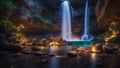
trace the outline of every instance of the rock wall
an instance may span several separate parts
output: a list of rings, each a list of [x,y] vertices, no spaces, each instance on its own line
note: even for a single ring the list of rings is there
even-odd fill
[[[25,27],[26,28],[22,31],[25,32],[29,33],[44,32],[42,31],[46,32],[44,31],[49,32],[53,32],[55,31],[60,32],[61,30],[61,17],[60,10],[61,2],[63,1],[59,0],[12,0],[14,3],[18,5],[18,8],[16,12],[11,16],[11,20],[18,26],[20,25],[18,24],[23,24]],[[84,18],[84,14],[85,4],[86,0],[71,0],[71,2],[70,2],[74,10],[74,15],[72,23],[73,24],[72,28],[73,26],[73,31],[76,32],[82,32],[83,28]],[[53,20],[54,26],[48,26],[48,24],[43,24],[43,22],[41,20],[35,21],[32,19],[32,14],[34,13],[38,13],[43,16],[49,18]],[[93,16],[95,12],[94,13],[94,8],[97,2],[96,0],[90,0],[89,3],[89,4],[91,8],[90,11],[91,9],[91,16]]]
[[[102,29],[107,29],[109,25],[112,21],[119,20],[120,20],[120,0],[98,0],[98,2],[96,8],[96,12],[97,20],[99,24],[99,28]]]

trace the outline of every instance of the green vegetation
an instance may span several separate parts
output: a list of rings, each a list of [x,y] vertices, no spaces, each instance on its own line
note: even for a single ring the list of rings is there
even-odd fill
[[[3,33],[7,31],[10,31],[17,32],[17,27],[15,25],[14,26],[12,22],[8,21],[0,21],[0,25],[1,33]]]
[[[16,41],[15,39],[14,42],[22,44],[28,40],[29,39],[25,37],[25,35],[19,32],[18,29],[12,22],[8,21],[0,21],[0,34],[1,32],[0,37],[0,42],[1,44],[3,40],[6,40],[6,42],[8,38],[13,36],[16,37]],[[12,39],[11,41],[13,41]]]
[[[16,10],[14,9],[18,8],[13,4],[11,0],[0,0],[0,11],[3,11],[4,10],[8,12],[8,14],[10,14],[14,11]]]
[[[105,37],[106,41],[112,41],[116,42],[116,41],[120,40],[120,26],[119,28],[120,24],[120,21],[114,21],[110,24],[109,29],[110,30],[106,32]]]
[[[53,25],[53,21],[51,19],[40,16],[42,15],[37,14],[33,14],[32,17],[35,19],[39,19],[43,22],[49,25]]]
[[[120,35],[120,21],[114,21],[110,24],[109,31],[111,31],[118,32]]]

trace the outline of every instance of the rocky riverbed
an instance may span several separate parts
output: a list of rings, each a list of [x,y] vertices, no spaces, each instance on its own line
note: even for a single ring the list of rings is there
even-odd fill
[[[119,63],[120,63],[119,59],[120,55],[120,52],[119,45],[115,45],[114,47],[110,46],[110,47],[106,45],[107,46],[99,44],[96,44],[88,48],[84,48],[82,47],[78,48],[74,48],[74,46],[55,46],[47,47],[49,46],[42,47],[44,46],[37,46],[36,48],[38,49],[34,50],[32,49],[35,48],[35,46],[25,46],[22,51],[17,53],[13,53],[6,51],[0,51],[0,64],[2,68],[66,68],[66,67],[70,68],[74,68],[75,65],[76,67],[77,68],[81,68],[79,67],[86,68],[110,68],[110,67],[114,68],[118,68],[120,67]],[[95,49],[95,50],[93,49],[94,47]],[[108,49],[103,49],[106,48]],[[103,47],[104,46],[106,47]]]

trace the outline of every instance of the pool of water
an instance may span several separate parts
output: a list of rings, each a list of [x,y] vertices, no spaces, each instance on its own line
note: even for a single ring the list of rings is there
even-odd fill
[[[81,47],[88,47],[92,46],[92,43],[94,42],[88,41],[70,41],[70,42],[72,45],[72,47],[78,47],[76,48]]]
[[[80,46],[83,46],[81,45],[77,45],[78,43],[77,41],[77,44],[70,46],[59,46],[47,47],[39,46],[40,50],[41,51],[53,54],[55,54],[55,56],[53,57],[49,57],[43,56],[45,57],[40,56],[36,56],[34,53],[28,54],[20,53],[20,56],[14,57],[10,55],[12,55],[11,53],[1,54],[1,51],[0,54],[0,68],[120,68],[120,60],[119,62],[120,58],[120,55],[114,54],[115,55],[99,54],[94,53],[90,54],[85,54],[80,56],[74,57],[68,57],[67,54],[68,51],[73,50]],[[44,59],[49,60],[45,63],[42,63],[40,62]]]

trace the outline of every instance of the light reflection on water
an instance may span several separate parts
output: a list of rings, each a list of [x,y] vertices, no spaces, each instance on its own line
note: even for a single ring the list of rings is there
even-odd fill
[[[50,67],[48,68],[60,68],[59,61],[59,59],[55,58],[50,58],[50,62],[49,65]],[[57,54],[58,50],[59,52],[61,48],[58,46],[52,46],[49,48],[50,52],[49,50],[50,54]]]
[[[60,68],[59,61],[59,59],[53,58],[50,59],[50,65],[49,63],[50,67],[51,68]]]
[[[94,53],[91,53],[87,55],[86,54],[84,55],[79,56],[70,58],[66,56],[67,52],[74,49],[74,46],[54,46],[56,47],[52,46],[54,47],[41,47],[41,51],[43,51],[57,55],[54,57],[43,57],[43,59],[39,56],[34,55],[36,54],[22,54],[21,56],[17,57],[11,57],[8,55],[2,56],[4,55],[0,55],[0,66],[1,66],[0,68],[12,68],[10,67],[17,68],[75,68],[73,67],[78,68],[98,68],[100,65],[97,63],[103,64],[104,67],[102,68],[120,68],[120,60],[119,62],[120,58],[119,59],[120,55],[118,56],[114,55],[116,56],[108,56],[103,54],[102,56],[98,54]],[[48,59],[48,62],[44,64],[40,64],[39,61],[44,59]],[[118,67],[115,67],[116,66]]]
[[[91,68],[96,68],[96,53],[92,53],[91,56]]]

